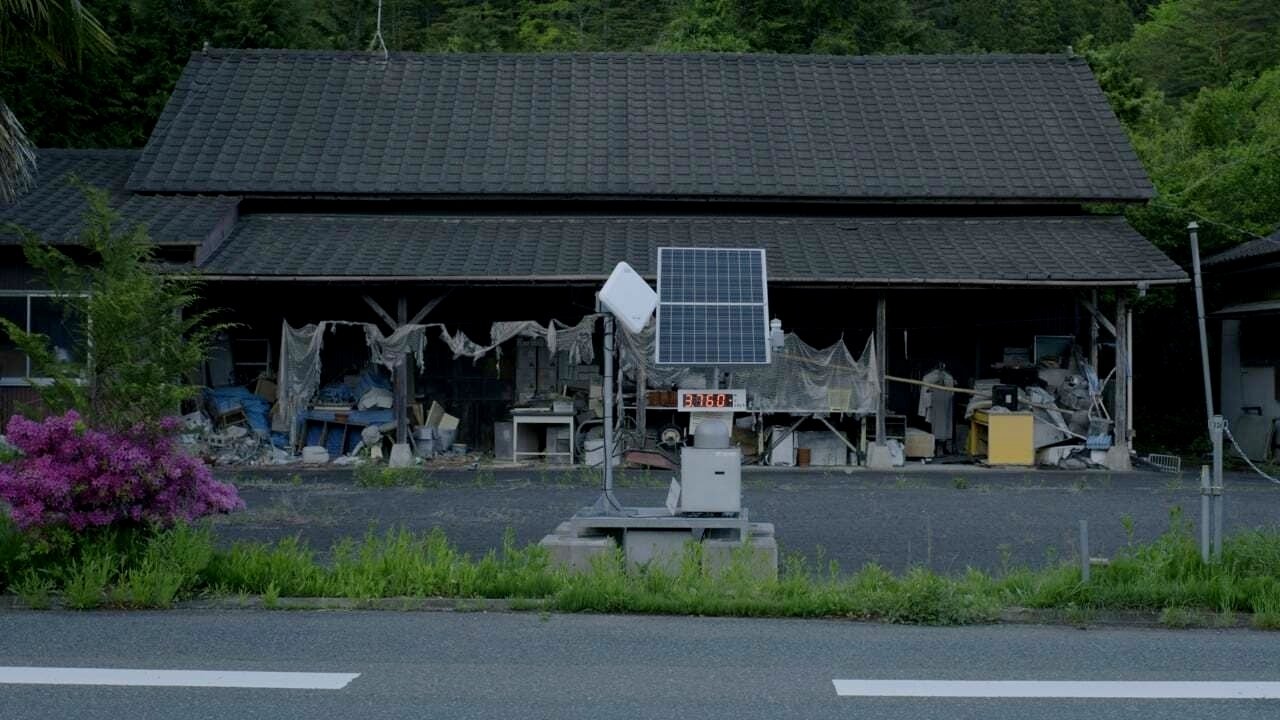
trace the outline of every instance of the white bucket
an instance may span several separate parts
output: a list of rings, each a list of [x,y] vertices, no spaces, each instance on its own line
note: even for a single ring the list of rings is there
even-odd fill
[[[450,451],[456,437],[456,429],[446,429],[440,428],[436,430],[438,442],[436,449],[441,453],[446,453]]]
[[[594,438],[585,440],[582,445],[583,455],[583,463],[588,467],[603,467],[605,456],[603,439]],[[620,457],[614,457],[612,463],[615,467],[620,465]]]

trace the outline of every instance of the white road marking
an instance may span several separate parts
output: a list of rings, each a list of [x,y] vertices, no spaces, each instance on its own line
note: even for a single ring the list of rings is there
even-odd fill
[[[336,690],[346,687],[359,673],[266,672],[234,671],[83,668],[0,666],[0,684],[75,685],[246,688]]]
[[[1280,699],[1280,682],[1189,681],[989,681],[834,679],[833,683],[839,696],[886,697],[1015,698],[1118,698],[1141,699]]]

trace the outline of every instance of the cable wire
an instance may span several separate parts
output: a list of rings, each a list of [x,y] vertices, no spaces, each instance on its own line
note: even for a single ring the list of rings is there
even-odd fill
[[[1275,484],[1280,484],[1280,480],[1266,473],[1256,466],[1239,445],[1234,437],[1231,433],[1227,424],[1224,419],[1223,426],[1223,430],[1225,435],[1230,441],[1235,450],[1250,468],[1256,473],[1265,479]]]

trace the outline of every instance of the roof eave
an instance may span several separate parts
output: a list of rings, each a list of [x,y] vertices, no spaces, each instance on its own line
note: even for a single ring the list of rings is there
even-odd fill
[[[916,287],[982,288],[1001,287],[1026,287],[1067,288],[1092,287],[1130,287],[1185,284],[1191,281],[1186,277],[1174,278],[1170,277],[1115,279],[1085,279],[1003,280],[963,278],[950,279],[898,278],[779,277],[775,275],[770,277],[770,284],[792,287],[818,286],[866,289]],[[507,284],[511,285],[570,284],[590,285],[602,283],[607,279],[607,275],[485,276],[367,275],[282,275],[199,273],[201,279],[211,281],[244,282],[305,282],[328,283],[357,282],[363,283],[430,282],[444,284]]]

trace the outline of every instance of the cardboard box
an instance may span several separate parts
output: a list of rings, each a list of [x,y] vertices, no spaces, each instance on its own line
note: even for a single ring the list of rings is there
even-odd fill
[[[255,386],[254,394],[270,402],[276,402],[278,387],[274,381],[259,376]]]
[[[932,433],[909,427],[906,431],[904,446],[904,455],[909,458],[932,458],[935,454],[935,437]]]

